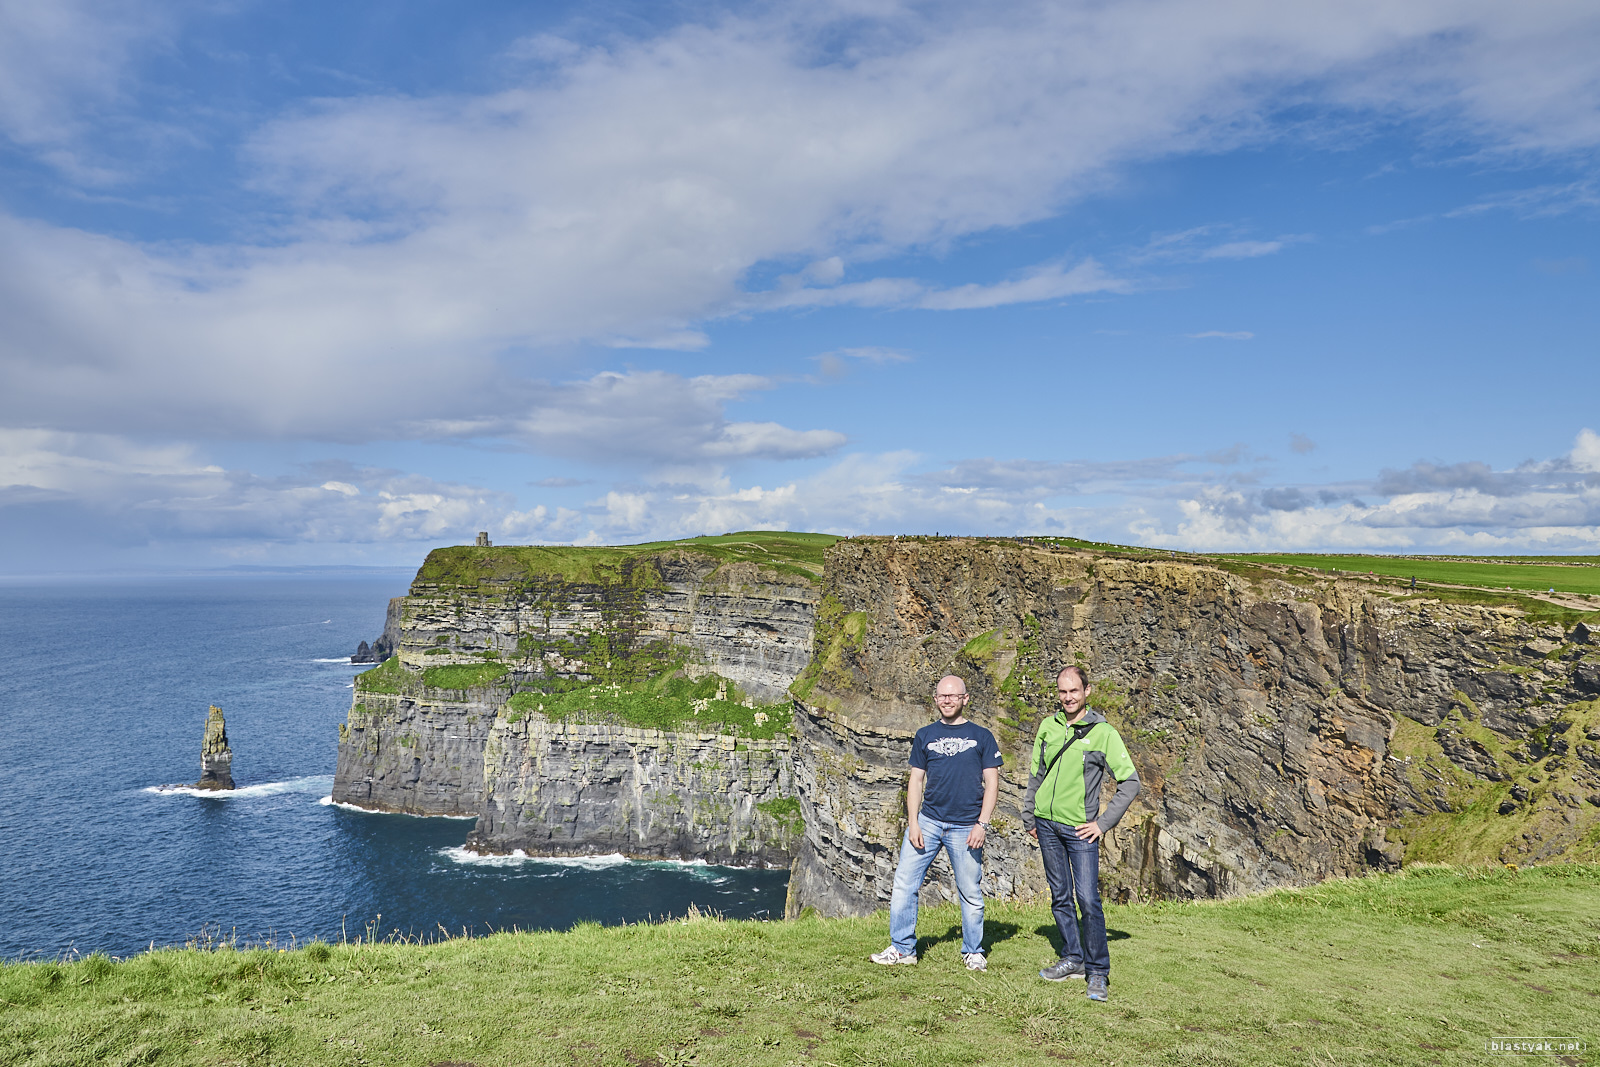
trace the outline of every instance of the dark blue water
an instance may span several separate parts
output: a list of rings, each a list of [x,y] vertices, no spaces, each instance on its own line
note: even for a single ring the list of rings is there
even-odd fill
[[[458,850],[473,822],[354,812],[325,804],[335,763],[337,731],[351,701],[349,651],[381,630],[388,596],[403,594],[409,575],[331,578],[213,578],[0,585],[0,959],[100,951],[119,956],[216,932],[248,941],[356,937],[380,916],[382,934],[566,928],[584,919],[612,923],[683,914],[691,904],[733,917],[777,916],[782,912],[787,873],[671,864],[507,860],[468,862]],[[237,791],[223,798],[152,792],[152,786],[195,781],[207,706],[225,709]]]

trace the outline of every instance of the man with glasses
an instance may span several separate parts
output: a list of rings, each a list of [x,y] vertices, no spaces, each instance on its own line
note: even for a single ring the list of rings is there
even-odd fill
[[[1084,670],[1070,665],[1058,673],[1058,700],[1062,709],[1039,724],[1032,752],[1029,784],[1022,803],[1023,827],[1039,841],[1047,881],[1052,891],[1052,909],[1063,944],[1060,960],[1038,972],[1043,979],[1056,981],[1086,976],[1088,999],[1107,1001],[1110,960],[1098,879],[1099,839],[1119,821],[1141,788],[1137,772],[1120,735],[1101,714],[1086,707],[1091,688]],[[1108,774],[1119,784],[1104,813],[1099,812],[1101,787]]]
[[[942,846],[949,858],[962,911],[962,958],[968,970],[985,971],[987,966],[983,945],[984,902],[981,890],[982,852],[998,793],[998,770],[1003,761],[992,732],[963,718],[969,699],[963,679],[951,674],[938,681],[934,699],[940,718],[919,730],[913,740],[909,761],[911,769],[907,791],[907,829],[900,853],[890,905],[891,946],[869,958],[882,965],[917,963],[915,930],[918,913],[918,897],[929,867]]]

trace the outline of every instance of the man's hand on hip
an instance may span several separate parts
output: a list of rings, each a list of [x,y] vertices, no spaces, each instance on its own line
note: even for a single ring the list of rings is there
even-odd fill
[[[1087,822],[1076,827],[1076,835],[1079,839],[1093,842],[1098,840],[1103,836],[1103,832],[1096,822]]]

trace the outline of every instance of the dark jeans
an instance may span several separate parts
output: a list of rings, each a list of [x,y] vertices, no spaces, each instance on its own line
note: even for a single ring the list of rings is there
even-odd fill
[[[1109,975],[1110,961],[1104,917],[1098,885],[1098,843],[1077,838],[1075,827],[1040,818],[1035,821],[1046,876],[1052,892],[1052,909],[1063,943],[1061,958],[1084,962],[1087,975]],[[1082,915],[1082,933],[1080,937],[1079,911]]]

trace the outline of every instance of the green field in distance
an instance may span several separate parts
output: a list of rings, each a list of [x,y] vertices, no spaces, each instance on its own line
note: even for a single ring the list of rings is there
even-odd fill
[[[1341,572],[1369,573],[1406,579],[1415,576],[1419,582],[1432,582],[1504,590],[1546,591],[1552,588],[1560,592],[1600,594],[1600,557],[1569,556],[1563,557],[1504,557],[1508,559],[1525,559],[1529,562],[1481,562],[1452,559],[1431,559],[1399,556],[1282,554],[1217,554],[1223,558],[1233,558],[1249,562],[1295,566],[1326,572],[1333,568]],[[1581,564],[1562,566],[1555,562]]]

